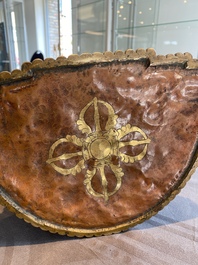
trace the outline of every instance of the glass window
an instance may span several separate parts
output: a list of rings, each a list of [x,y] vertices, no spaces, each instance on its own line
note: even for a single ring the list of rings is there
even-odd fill
[[[198,24],[198,17],[197,13],[198,7],[198,0],[145,0],[120,0],[116,2],[114,13],[116,14],[115,25],[116,23],[114,37],[115,49],[119,49],[124,50],[130,48],[134,49],[141,48],[147,48],[152,47],[156,50],[157,54],[164,54],[180,52],[189,52],[196,58],[198,54],[198,36],[197,32]]]
[[[3,3],[4,2],[0,1],[0,72],[3,71],[10,71],[10,63],[9,59],[8,46],[7,37],[6,28],[4,12],[3,13],[4,9]]]
[[[15,58],[13,58],[13,63],[16,65],[13,67],[18,68],[20,68],[23,62],[25,62],[27,57],[26,50],[25,34],[23,9],[22,2],[13,1],[13,5],[11,10],[10,10],[9,14],[11,17],[12,34],[13,38],[13,42]]]
[[[79,53],[90,52],[101,51],[101,52],[105,50],[106,32],[106,1],[104,0],[93,1],[87,0],[80,1],[72,1],[72,21],[73,53]]]
[[[198,36],[197,32],[198,24],[198,17],[197,13],[198,7],[198,0],[192,0],[109,0],[104,1],[100,0],[73,0],[72,3],[72,36],[73,52],[77,53],[101,51],[105,51],[106,47],[110,47],[111,50],[125,50],[130,48],[134,49],[141,48],[147,48],[152,47],[156,50],[157,54],[164,54],[180,52],[184,53],[188,51],[196,58],[198,54]],[[106,8],[109,2],[112,9]]]
[[[2,36],[1,39],[8,39],[6,44],[3,49],[4,49],[3,56],[4,56],[3,61],[7,63],[7,69],[9,63],[9,69],[12,70],[21,67],[22,63],[27,60],[27,45],[25,31],[24,15],[23,2],[22,0],[15,0],[11,1],[5,0],[0,2],[0,7],[1,5],[0,12],[1,32]],[[6,66],[4,65],[2,68]]]

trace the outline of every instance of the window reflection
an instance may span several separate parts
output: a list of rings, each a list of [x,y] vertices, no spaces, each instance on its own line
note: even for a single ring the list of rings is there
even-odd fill
[[[72,1],[72,16],[73,28],[72,26],[73,32],[73,52],[76,53],[103,51],[105,50],[106,24],[106,11],[105,7],[107,2],[103,0],[99,1],[93,1],[83,0],[81,1]]]
[[[125,0],[116,1],[116,23],[117,25],[115,33],[115,49],[120,49],[124,50],[130,48],[135,49],[153,47],[158,54],[164,54],[189,51],[196,59],[198,50],[196,43],[198,43],[198,36],[197,32],[198,20],[197,12],[198,4],[198,0],[174,0],[176,1],[168,0],[135,0],[131,1]],[[190,41],[193,37],[193,43]]]
[[[0,15],[1,31],[0,42],[3,43],[4,41],[4,47],[5,48],[0,48],[1,52],[0,53],[2,58],[1,63],[1,70],[20,68],[23,62],[27,60],[27,42],[25,36],[25,29],[23,5],[23,2],[19,0],[5,1],[0,0]]]

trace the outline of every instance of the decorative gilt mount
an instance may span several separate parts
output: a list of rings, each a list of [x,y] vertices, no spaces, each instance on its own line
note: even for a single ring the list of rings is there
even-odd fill
[[[85,164],[89,165],[90,161],[93,163],[92,170],[87,169],[84,183],[89,194],[98,197],[102,197],[106,201],[108,201],[109,197],[116,193],[121,188],[122,178],[124,174],[120,166],[119,159],[125,163],[133,163],[136,161],[140,161],[146,154],[147,146],[150,142],[145,133],[139,128],[128,124],[117,130],[115,127],[117,117],[111,105],[94,97],[94,99],[84,107],[80,113],[77,123],[79,130],[86,134],[86,138],[79,138],[74,135],[69,135],[56,141],[51,147],[49,153],[49,158],[47,161],[55,170],[63,175],[68,175],[70,174],[75,175],[85,168]],[[82,148],[82,151],[74,153],[65,153],[57,157],[52,157],[57,146],[65,142],[70,142]],[[64,168],[57,166],[54,162],[61,160],[66,160],[79,155],[82,159],[72,168]],[[120,151],[121,148],[128,145],[133,146],[144,145],[143,150],[138,154],[134,156],[130,156],[125,154]],[[108,191],[108,181],[105,175],[105,167],[110,167],[116,178],[116,185],[113,191]],[[94,117],[95,129],[93,132],[85,121],[84,117],[86,112],[92,104],[94,107]],[[108,110],[108,118],[104,132],[101,128],[100,121],[99,106],[100,104],[104,105]],[[92,186],[92,180],[97,170],[99,171],[101,180],[102,192],[100,193],[94,190]],[[142,135],[142,140],[121,141],[127,134],[137,132]],[[116,165],[113,160],[117,161]]]
[[[72,55],[67,58],[61,57],[56,59],[36,60],[32,63],[24,63],[21,70],[0,73],[0,144],[1,148],[0,159],[0,201],[19,217],[30,223],[43,229],[69,236],[97,236],[119,232],[140,223],[154,215],[175,197],[184,186],[197,167],[198,125],[198,61],[188,53],[163,56],[157,56],[153,49],[132,50],[78,55]]]

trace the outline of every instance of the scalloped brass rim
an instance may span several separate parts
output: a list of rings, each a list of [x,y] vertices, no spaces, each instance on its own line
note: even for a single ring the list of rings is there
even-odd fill
[[[143,58],[148,58],[150,62],[150,66],[156,66],[178,64],[182,64],[187,69],[198,69],[198,60],[193,58],[191,54],[187,52],[183,54],[181,53],[162,55],[156,55],[154,48],[149,48],[145,50],[140,48],[136,50],[129,49],[124,52],[120,50],[113,52],[107,51],[103,53],[98,52],[92,53],[82,53],[81,55],[73,54],[67,58],[63,56],[58,57],[56,60],[51,58],[46,58],[44,61],[40,59],[35,59],[32,63],[28,62],[23,62],[21,69],[22,70],[16,69],[11,72],[6,71],[0,72],[0,83],[9,82],[7,81],[14,80],[30,78],[33,74],[36,69],[48,69],[56,67],[65,66],[76,66],[88,64],[108,62],[118,61],[139,60]]]

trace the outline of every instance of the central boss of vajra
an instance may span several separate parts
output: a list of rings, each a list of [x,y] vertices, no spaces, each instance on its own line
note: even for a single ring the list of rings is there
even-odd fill
[[[81,111],[77,122],[78,128],[85,136],[84,138],[79,138],[74,135],[68,135],[64,138],[62,138],[53,143],[50,149],[47,163],[51,165],[56,171],[63,175],[75,175],[83,170],[90,159],[94,162],[91,170],[89,169],[86,170],[84,184],[89,195],[96,197],[102,197],[107,202],[110,196],[114,195],[120,188],[122,184],[122,178],[124,174],[119,162],[114,164],[113,160],[121,161],[124,163],[133,163],[143,159],[147,152],[147,147],[151,140],[147,136],[139,127],[128,124],[116,130],[117,117],[118,118],[112,106],[106,102],[95,98],[85,106]],[[63,143],[71,143],[81,148],[81,151],[73,153],[65,153],[54,158],[54,153],[56,148]],[[108,190],[108,180],[105,174],[105,167],[110,167],[116,179],[116,187],[112,190]],[[138,155],[128,155],[122,152],[121,147],[130,146],[134,147],[141,145],[144,147]],[[55,162],[63,160],[67,163],[67,160],[78,156],[80,158],[76,165],[71,168],[66,168],[58,166]],[[90,110],[91,105],[94,110],[93,115],[95,126],[94,131],[85,121],[85,113]],[[106,107],[108,111],[108,114],[104,130],[101,129],[101,119],[99,111],[100,106]],[[102,189],[99,191],[95,190],[92,185],[92,180],[96,173],[99,173]],[[141,139],[131,139],[133,134],[131,133],[138,133],[141,135]],[[125,141],[122,139],[128,135],[131,141]]]

